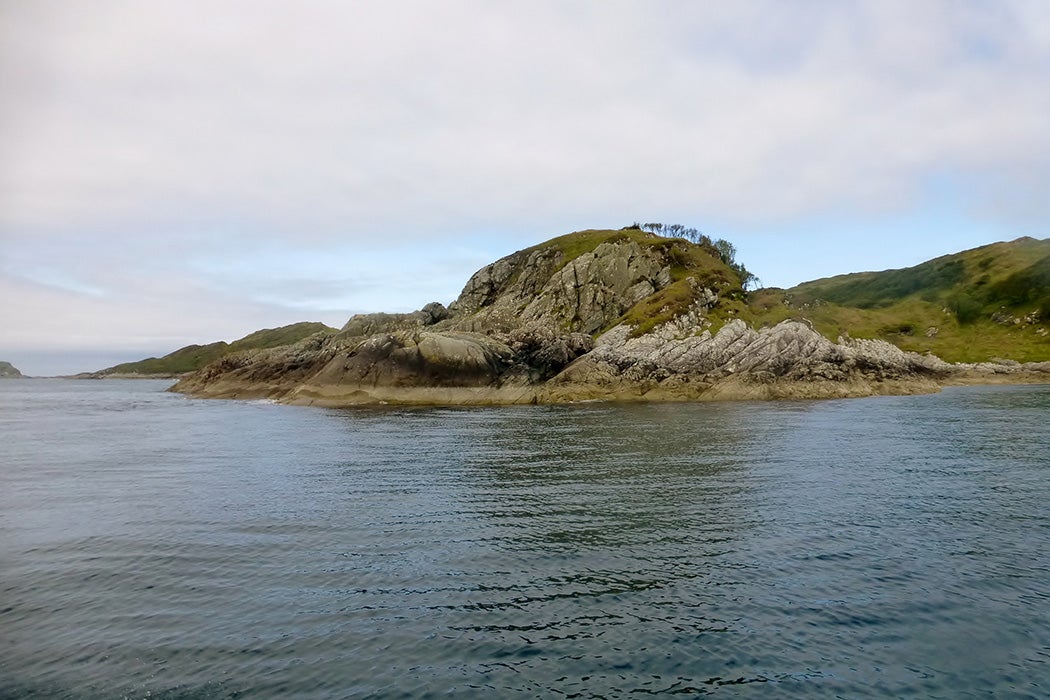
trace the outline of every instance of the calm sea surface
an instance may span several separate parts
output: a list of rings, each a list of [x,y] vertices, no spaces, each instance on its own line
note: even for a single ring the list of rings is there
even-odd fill
[[[953,389],[931,396],[816,402],[572,406],[459,409],[322,410],[245,402],[198,401],[164,392],[166,382],[5,380],[0,381],[0,697],[89,698],[620,697],[624,696],[1034,698],[1050,697],[1050,386]]]

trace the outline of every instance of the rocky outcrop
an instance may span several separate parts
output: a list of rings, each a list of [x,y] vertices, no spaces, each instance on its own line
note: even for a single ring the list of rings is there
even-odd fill
[[[339,332],[318,333],[294,345],[228,355],[180,381],[174,389],[199,396],[236,398],[265,397],[301,404],[340,405],[387,403],[458,404],[559,402],[586,400],[696,400],[738,398],[812,398],[929,392],[946,383],[967,383],[986,376],[1050,381],[1050,365],[1008,364],[952,365],[932,356],[906,352],[883,340],[842,338],[832,342],[803,320],[789,320],[759,330],[736,318],[732,299],[743,296],[737,275],[710,249],[678,240],[661,239],[638,232],[578,233],[502,258],[474,274],[448,309],[436,302],[408,314],[370,314],[353,316]]]
[[[496,383],[512,362],[512,352],[508,346],[488,336],[471,333],[434,333],[424,332],[383,333],[369,337],[352,349],[336,353],[310,381],[314,383],[371,386],[389,385],[407,387],[441,385],[486,386]]]
[[[564,252],[556,248],[544,248],[516,253],[483,268],[470,278],[458,299],[450,305],[450,311],[457,317],[456,328],[481,332],[506,332],[523,325],[544,326],[592,335],[607,327],[641,300],[671,284],[671,261],[658,250],[643,247],[633,240],[613,241],[600,244],[593,250],[566,261]]]
[[[843,341],[832,343],[803,322],[785,321],[775,327],[755,330],[740,320],[732,320],[714,335],[708,330],[690,334],[680,321],[669,323],[646,335],[632,339],[629,328],[621,325],[602,335],[595,349],[556,378],[550,387],[553,397],[566,396],[584,386],[592,398],[607,392],[622,398],[700,398],[705,394],[721,398],[771,398],[779,395],[806,398],[883,393],[884,388],[900,394],[902,382],[921,392],[935,389],[935,379],[949,374],[951,366],[935,358],[906,353],[883,341]]]
[[[0,361],[0,378],[22,378],[24,375],[8,361]]]
[[[555,375],[577,358],[592,350],[594,346],[593,337],[584,333],[557,333],[546,325],[535,324],[517,329],[509,335],[507,341],[518,363],[529,369],[533,381],[547,379]]]
[[[343,327],[342,332],[349,337],[366,337],[382,333],[387,333],[414,329],[435,324],[449,317],[449,311],[441,304],[437,302],[432,302],[415,312],[400,314],[379,313],[359,314],[352,316]]]

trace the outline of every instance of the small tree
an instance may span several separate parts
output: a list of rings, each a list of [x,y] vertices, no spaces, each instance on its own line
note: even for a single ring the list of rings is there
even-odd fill
[[[760,281],[758,277],[746,269],[744,265],[736,261],[737,250],[733,244],[723,239],[713,240],[697,229],[679,224],[668,225],[656,222],[650,222],[634,226],[657,235],[683,238],[697,244],[713,248],[721,260],[737,274],[740,280],[742,288],[746,291],[760,287]]]
[[[713,245],[722,261],[726,264],[731,266],[735,263],[736,251],[735,246],[731,243],[723,239],[718,239],[713,242]]]
[[[753,289],[757,289],[761,287],[761,280],[742,265],[739,264],[732,266],[739,276],[741,281],[741,285],[745,292]]]

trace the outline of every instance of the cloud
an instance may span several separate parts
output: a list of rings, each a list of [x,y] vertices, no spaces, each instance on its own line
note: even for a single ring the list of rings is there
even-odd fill
[[[742,9],[683,3],[652,11],[637,3],[563,4],[261,2],[149,4],[91,3],[100,11],[69,12],[68,4],[8,6],[13,59],[4,63],[12,114],[5,125],[4,218],[9,227],[47,230],[84,216],[115,224],[131,221],[242,222],[306,236],[371,231],[404,221],[408,235],[472,218],[487,224],[549,212],[598,211],[618,200],[659,207],[691,197],[697,209],[768,219],[810,212],[846,201],[875,209],[900,206],[926,167],[998,168],[1046,149],[1046,43],[1034,19],[1046,18],[1036,5],[929,3],[750,3]]]
[[[577,228],[624,225],[638,218],[664,218],[698,226],[717,220],[729,230],[770,232],[841,211],[860,218],[897,217],[923,208],[930,180],[952,172],[967,190],[960,206],[981,219],[1045,229],[1050,211],[1043,205],[1049,167],[1050,7],[1038,0],[989,3],[863,1],[711,3],[414,1],[371,3],[188,0],[178,3],[36,1],[0,7],[0,256],[25,276],[124,299],[149,289],[150,280],[112,272],[113,260],[152,271],[163,258],[167,292],[204,300],[204,289],[230,296],[232,314],[240,303],[271,308],[406,306],[449,297],[486,257]],[[428,273],[436,266],[459,266],[447,274]],[[323,262],[346,261],[341,271]]]

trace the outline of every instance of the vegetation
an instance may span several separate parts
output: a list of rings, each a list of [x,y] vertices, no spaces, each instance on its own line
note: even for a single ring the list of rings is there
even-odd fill
[[[5,361],[0,361],[0,378],[19,378],[23,376],[22,373],[9,362]]]
[[[643,335],[659,325],[675,318],[688,310],[697,299],[698,290],[705,288],[713,290],[729,299],[743,296],[744,292],[736,273],[711,249],[705,246],[684,244],[673,239],[650,240],[650,245],[662,248],[672,263],[670,271],[672,283],[634,306],[616,323],[626,323],[633,326],[632,336],[637,337]],[[713,313],[718,321],[721,316],[728,307],[723,305]]]
[[[322,331],[335,332],[337,330],[318,322],[303,322],[272,329],[260,330],[231,343],[221,341],[205,345],[190,345],[175,351],[161,358],[150,358],[135,362],[125,363],[101,370],[97,374],[102,376],[127,374],[171,376],[197,370],[217,359],[235,352],[270,348],[293,344],[309,336]]]
[[[265,329],[254,332],[230,344],[229,351],[236,352],[244,350],[261,349],[290,345],[316,333],[324,331],[333,332],[337,330],[319,322],[302,322],[273,329]]]
[[[600,244],[632,240],[640,243],[645,237],[628,230],[615,231],[605,230],[586,230],[560,236],[524,250],[520,254],[526,255],[538,250],[552,247],[560,251],[563,256],[562,262],[563,266],[580,256],[594,251]]]
[[[1006,243],[997,243],[932,260],[910,268],[843,275],[805,283],[789,290],[760,290],[751,294],[745,318],[757,325],[772,324],[788,318],[805,318],[831,340],[841,335],[884,339],[910,351],[931,352],[949,361],[985,361],[996,357],[1021,361],[1050,361],[1050,240],[1020,239]]]
[[[587,230],[564,235],[522,251],[525,256],[537,250],[553,247],[562,253],[562,266],[580,256],[593,251],[601,244],[632,241],[643,247],[659,249],[670,262],[671,284],[635,305],[609,327],[625,322],[633,327],[632,336],[637,337],[687,311],[697,299],[698,292],[702,287],[716,291],[722,300],[709,316],[715,328],[748,308],[742,301],[747,298],[746,286],[758,280],[735,260],[736,251],[730,242],[720,240],[714,241],[696,230],[679,225],[647,224],[634,224],[618,230]]]
[[[731,267],[738,275],[743,289],[757,288],[760,284],[760,280],[741,263],[736,260],[736,247],[731,243],[723,239],[712,239],[697,229],[679,224],[665,224],[656,222],[640,224],[636,222],[623,230],[643,230],[658,236],[683,238],[697,244],[714,249],[724,263]]]

